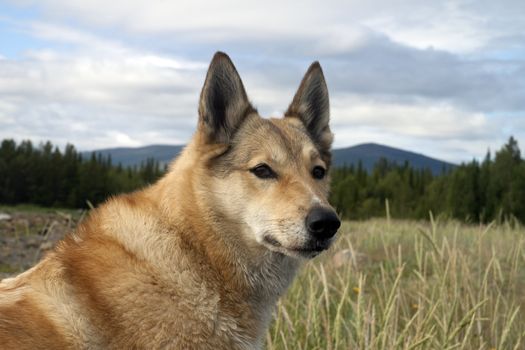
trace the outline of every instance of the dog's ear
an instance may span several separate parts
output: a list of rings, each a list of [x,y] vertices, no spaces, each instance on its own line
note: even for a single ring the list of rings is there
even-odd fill
[[[203,135],[207,143],[226,144],[230,141],[234,133],[240,126],[247,115],[255,110],[249,102],[241,79],[237,71],[229,57],[224,52],[217,52],[211,61],[200,97],[199,108],[199,128]]]
[[[333,138],[329,126],[329,101],[328,90],[320,63],[316,61],[308,69],[294,97],[292,102],[285,113],[285,117],[294,118],[299,118],[305,126],[309,133],[312,139],[318,146],[323,153],[329,153]]]

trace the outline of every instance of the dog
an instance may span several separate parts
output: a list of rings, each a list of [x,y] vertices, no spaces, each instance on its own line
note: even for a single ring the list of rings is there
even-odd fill
[[[320,65],[316,61],[309,67],[289,107],[281,119],[263,119],[249,101],[239,74],[228,56],[218,51],[211,61],[200,96],[197,129],[191,140],[162,179],[152,185],[136,192],[113,197],[97,208],[33,268],[15,277],[0,282],[0,348],[8,349],[261,349],[277,300],[290,284],[302,262],[318,255],[330,246],[340,225],[338,216],[327,200],[333,135],[329,126],[329,103],[327,85]]]

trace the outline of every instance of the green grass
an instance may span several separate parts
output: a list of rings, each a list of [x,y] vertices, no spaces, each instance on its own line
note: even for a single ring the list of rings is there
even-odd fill
[[[5,263],[0,263],[0,273],[13,274],[11,273],[19,272],[19,270],[17,268]],[[0,278],[1,280],[1,275]]]
[[[525,348],[525,229],[514,224],[479,226],[468,226],[451,221],[433,222],[372,220],[345,223],[340,231],[340,236],[335,247],[321,257],[308,262],[278,306],[273,324],[267,335],[267,349],[521,349]],[[333,255],[344,248],[353,255],[341,268],[334,266]]]

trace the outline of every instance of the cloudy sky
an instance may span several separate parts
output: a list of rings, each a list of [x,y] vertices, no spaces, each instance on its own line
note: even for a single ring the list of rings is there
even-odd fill
[[[483,157],[488,148],[496,151],[512,134],[525,146],[525,0],[477,1],[366,0],[285,2],[270,0],[259,2],[232,0],[225,1],[69,0],[0,1],[0,138],[30,139],[36,142],[48,139],[59,145],[72,143],[82,150],[121,146],[139,146],[151,144],[180,144],[188,141],[196,125],[198,96],[210,58],[217,49],[227,52],[238,68],[250,98],[263,116],[280,116],[288,105],[308,65],[318,59],[324,69],[330,92],[332,129],[336,134],[335,147],[343,147],[365,142],[375,142],[411,150],[453,162]]]

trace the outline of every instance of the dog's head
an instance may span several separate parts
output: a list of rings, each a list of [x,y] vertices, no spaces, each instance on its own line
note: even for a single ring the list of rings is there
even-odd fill
[[[294,98],[283,118],[279,119],[262,119],[250,103],[237,70],[227,55],[219,52],[214,57],[210,65],[201,94],[199,106],[199,124],[196,137],[200,147],[214,150],[205,165],[207,181],[205,188],[206,196],[211,199],[211,207],[219,225],[234,226],[250,242],[293,257],[313,257],[329,247],[340,225],[340,221],[327,199],[329,188],[328,172],[331,164],[331,154],[330,149],[333,137],[329,127],[329,105],[327,88],[321,67],[317,62],[313,63],[306,73]]]

